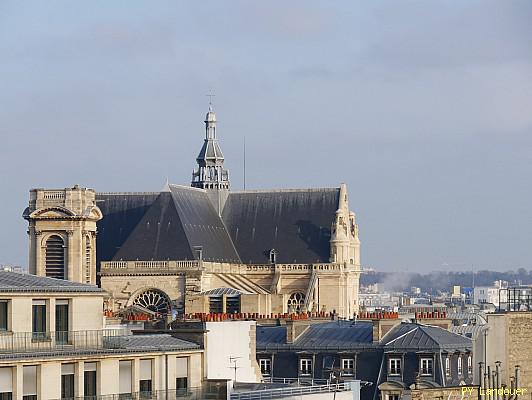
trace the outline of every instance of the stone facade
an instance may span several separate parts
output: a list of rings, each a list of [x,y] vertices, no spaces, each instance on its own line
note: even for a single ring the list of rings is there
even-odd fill
[[[108,307],[116,310],[133,304],[138,296],[144,292],[155,289],[164,293],[170,300],[173,308],[188,313],[210,313],[209,297],[202,292],[222,287],[231,287],[244,293],[240,296],[241,312],[265,314],[301,311],[335,311],[342,316],[351,316],[357,311],[358,279],[360,269],[347,263],[251,265],[197,261],[113,261],[102,263],[101,274],[101,285],[110,295]],[[295,292],[311,299],[307,304],[303,301],[299,310],[289,306]]]
[[[512,383],[518,388],[526,388],[532,392],[532,349],[530,344],[532,329],[532,312],[507,312],[505,313],[488,314],[487,321],[485,353],[483,357],[492,372],[496,370],[496,362],[500,361],[500,382],[511,388]]]
[[[59,190],[34,189],[30,191],[29,205],[23,215],[29,224],[28,230],[29,238],[29,272],[36,275],[60,278],[82,283],[96,284],[96,222],[102,218],[102,213],[96,205],[94,190],[75,186],[71,188]]]

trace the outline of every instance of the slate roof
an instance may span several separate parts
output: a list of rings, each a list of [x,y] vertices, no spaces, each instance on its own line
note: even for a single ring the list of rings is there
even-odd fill
[[[472,343],[470,339],[456,334],[439,327],[412,323],[402,323],[394,328],[384,336],[381,341],[386,351],[434,351],[435,349],[448,350],[460,350],[464,351],[472,348]]]
[[[112,346],[113,339],[116,339],[116,346],[125,350],[183,350],[198,349],[201,347],[197,344],[180,339],[167,334],[154,334],[152,335],[136,335],[120,337],[113,337],[106,339],[108,341],[108,345]]]
[[[7,271],[0,271],[0,293],[17,293],[38,292],[85,293],[97,293],[103,295],[104,291],[100,288],[96,286],[74,282],[66,280],[51,278]]]
[[[117,252],[159,195],[158,191],[157,193],[97,193],[96,198],[96,203],[102,212],[104,217],[103,219],[97,222],[98,235],[97,236],[97,267],[99,268],[100,262],[113,260]]]
[[[157,193],[138,193],[96,194],[97,202],[104,216],[98,223],[97,250],[97,262],[115,260],[175,260],[196,259],[195,246],[202,246],[203,260],[254,264],[268,263],[270,249],[277,250],[277,263],[305,263],[328,262],[330,253],[330,227],[338,207],[339,188],[319,189],[229,192],[221,217],[213,205],[206,190],[184,186],[168,185],[168,191]]]
[[[339,196],[339,188],[331,189],[286,190],[268,191],[250,191],[230,193],[222,214],[225,223],[241,259],[245,263],[269,263],[269,251],[274,248],[277,252],[277,263],[304,263],[329,262],[330,252],[330,228],[338,208]]]
[[[257,326],[257,350],[320,350],[334,350],[338,351],[362,348],[374,348],[372,334],[372,323],[364,322],[340,321],[311,324],[292,344],[286,342],[286,326]]]
[[[454,326],[450,328],[450,331],[459,335],[465,336],[465,337],[474,339],[478,337],[483,331],[487,329],[487,325],[467,325],[463,326]]]
[[[204,291],[199,293],[199,295],[208,296],[213,296],[226,295],[230,296],[233,295],[250,294],[249,292],[227,287],[219,287],[221,288],[217,288]]]

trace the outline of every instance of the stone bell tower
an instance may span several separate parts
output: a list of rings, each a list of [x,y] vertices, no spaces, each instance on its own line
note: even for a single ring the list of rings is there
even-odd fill
[[[333,263],[343,264],[343,272],[344,288],[343,295],[346,314],[350,316],[358,312],[359,306],[358,302],[359,284],[361,270],[360,259],[360,241],[358,235],[358,226],[356,222],[355,213],[349,210],[347,190],[346,184],[341,184],[340,188],[338,209],[335,214],[335,218],[332,224],[330,244],[330,261]]]
[[[29,270],[31,274],[69,280],[82,283],[96,284],[96,222],[102,218],[102,213],[96,205],[96,195],[94,190],[77,186],[60,190],[34,189],[30,191],[29,207],[25,210],[23,216],[29,222]]]

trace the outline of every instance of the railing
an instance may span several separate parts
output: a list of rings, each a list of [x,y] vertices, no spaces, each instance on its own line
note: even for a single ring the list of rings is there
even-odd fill
[[[211,273],[254,274],[273,274],[277,272],[296,273],[329,272],[338,272],[343,270],[344,264],[334,263],[298,264],[241,264],[192,260],[182,260],[180,261],[105,261],[101,263],[101,272],[137,272],[158,270],[163,271],[198,270],[205,269],[206,272]]]
[[[333,384],[314,386],[302,386],[272,389],[259,390],[247,392],[240,392],[232,393],[230,397],[231,400],[254,400],[269,399],[289,397],[300,396],[307,394],[326,393],[347,391],[351,390],[350,383],[340,383],[338,384]]]
[[[192,261],[184,260],[182,261],[105,261],[101,263],[101,268],[102,272],[111,272],[117,270],[121,272],[149,271],[158,270],[170,271],[175,270],[200,270],[202,265],[200,261],[190,260]]]
[[[120,329],[118,330],[108,330],[45,332],[5,332],[0,334],[0,356],[4,354],[26,353],[33,352],[88,350],[113,349],[119,349],[125,346],[127,334],[125,330]]]
[[[65,197],[65,192],[61,190],[62,191],[44,191],[43,194],[43,199],[64,199]]]
[[[54,399],[57,400],[172,400],[176,399],[183,400],[220,399],[226,399],[225,393],[218,393],[201,388],[192,388],[190,389],[181,389],[163,390],[147,392],[140,392],[116,394],[89,396],[76,397],[64,399]],[[226,389],[224,388],[220,388],[220,392]]]

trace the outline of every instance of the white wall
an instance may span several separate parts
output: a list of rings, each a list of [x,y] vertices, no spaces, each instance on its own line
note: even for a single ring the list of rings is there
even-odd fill
[[[237,360],[237,382],[259,382],[256,372],[256,359],[254,342],[252,350],[252,340],[251,329],[257,324],[253,321],[225,321],[223,322],[207,322],[206,327],[207,331],[205,365],[206,379],[229,379],[234,380],[235,373],[233,368],[234,364],[230,362],[230,357],[239,357]]]

